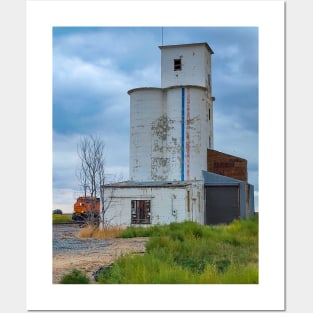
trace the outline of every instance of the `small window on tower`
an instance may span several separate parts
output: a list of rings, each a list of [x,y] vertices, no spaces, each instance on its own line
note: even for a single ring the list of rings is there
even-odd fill
[[[174,71],[182,70],[181,69],[181,59],[174,59]]]

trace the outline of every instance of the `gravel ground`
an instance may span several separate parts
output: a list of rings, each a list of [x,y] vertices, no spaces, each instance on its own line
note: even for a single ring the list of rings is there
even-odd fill
[[[81,239],[76,236],[81,229],[79,226],[75,225],[68,224],[66,225],[58,224],[53,226],[53,253],[55,254],[61,251],[67,252],[81,250],[99,248],[108,246],[110,244],[108,240],[100,240],[89,238],[91,239]]]
[[[92,283],[96,283],[92,275],[96,271],[102,266],[110,264],[119,257],[124,254],[131,253],[145,253],[145,244],[149,238],[118,238],[102,240],[92,239],[81,239],[76,236],[80,229],[79,225],[62,225],[58,224],[53,226],[53,283],[58,285],[62,276],[70,272],[74,268],[78,269],[87,274],[91,280]]]

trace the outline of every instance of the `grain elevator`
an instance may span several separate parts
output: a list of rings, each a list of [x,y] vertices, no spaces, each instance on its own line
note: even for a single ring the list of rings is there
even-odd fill
[[[106,196],[108,209],[106,216],[112,223],[126,226],[132,224],[160,224],[190,220],[203,224],[212,224],[229,222],[236,218],[246,218],[254,214],[254,205],[252,196],[253,186],[248,184],[246,176],[225,176],[216,170],[218,162],[234,168],[236,172],[246,171],[246,162],[241,163],[243,159],[228,155],[214,150],[213,113],[212,77],[211,68],[213,51],[207,43],[195,43],[176,45],[160,46],[161,56],[161,87],[141,87],[129,90],[130,102],[130,142],[129,181],[111,184],[102,186]],[[208,203],[207,197],[211,195],[212,186],[224,187],[216,192],[223,200],[213,197],[215,203]],[[230,191],[229,186],[234,186],[230,196],[232,204],[224,201]],[[212,164],[210,155],[215,156]],[[229,169],[226,173],[232,173]]]
[[[207,149],[213,148],[213,98],[211,92],[211,56],[213,52],[207,44],[192,44],[194,45],[161,46],[161,88],[138,88],[128,91],[130,98],[130,181],[185,181],[201,179],[201,170],[206,168]]]

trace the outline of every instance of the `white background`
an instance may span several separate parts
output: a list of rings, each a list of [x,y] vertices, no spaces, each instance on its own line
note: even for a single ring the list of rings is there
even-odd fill
[[[92,2],[88,1],[50,2],[28,1],[27,12],[27,152],[27,228],[27,309],[116,309],[123,310],[146,309],[218,309],[236,310],[241,309],[284,309],[284,303],[284,121],[284,2],[210,2],[196,1],[179,3],[179,12],[173,20],[173,12],[177,12],[177,1],[138,2],[132,1]],[[259,120],[260,166],[259,177],[260,235],[259,252],[260,276],[258,285],[199,285],[159,286],[155,285],[141,286],[122,285],[118,286],[107,285],[77,286],[51,285],[52,258],[51,215],[44,208],[45,204],[52,203],[52,177],[51,173],[52,155],[52,118],[52,26],[121,26],[155,25],[162,26],[162,22],[169,26],[259,26]],[[68,301],[76,298],[78,294],[84,294],[84,299],[105,297],[103,301]],[[36,219],[42,205],[42,220],[39,225]],[[274,172],[268,168],[269,163],[275,164]],[[158,11],[162,12],[162,20],[159,14],[154,13]],[[121,11],[132,13],[122,15]],[[278,176],[273,180],[273,172]],[[122,294],[124,301],[119,301]],[[37,258],[40,248],[40,259]]]
[[[309,194],[307,182],[301,182],[297,175],[302,171],[309,176],[309,154],[305,152],[309,142],[304,136],[302,141],[298,139],[309,133],[309,116],[304,110],[310,103],[310,98],[305,98],[305,90],[310,90],[309,81],[301,81],[301,92],[295,92],[301,76],[294,71],[309,64],[303,64],[305,56],[313,49],[298,40],[307,37],[310,19],[309,12],[299,1],[287,1],[286,9],[287,23],[287,60],[294,60],[288,66],[287,85],[293,88],[286,88],[287,109],[284,113],[283,68],[280,63],[283,51],[283,40],[282,1],[250,1],[251,8],[247,8],[248,2],[220,1],[224,6],[214,7],[214,15],[209,15],[211,22],[207,26],[255,25],[260,27],[260,206],[264,206],[260,218],[260,284],[256,286],[176,286],[148,287],[134,286],[52,286],[51,281],[51,254],[50,225],[34,221],[35,208],[24,205],[33,203],[35,191],[47,201],[50,196],[51,178],[48,166],[51,159],[51,126],[49,106],[51,102],[51,80],[52,26],[76,25],[81,26],[97,23],[104,25],[104,11],[98,10],[92,14],[86,10],[75,8],[67,11],[63,1],[52,1],[51,4],[61,6],[61,10],[48,8],[48,1],[34,1],[38,6],[41,2],[43,11],[37,9],[29,25],[34,28],[26,34],[25,5],[24,1],[19,10],[16,4],[8,8],[11,14],[4,14],[5,27],[0,30],[5,43],[2,47],[2,82],[6,84],[1,93],[4,97],[1,108],[4,121],[2,131],[3,183],[10,192],[2,192],[5,199],[3,208],[15,212],[6,221],[2,238],[9,253],[1,254],[4,261],[2,268],[5,280],[2,305],[5,312],[23,312],[27,309],[32,310],[128,310],[132,309],[155,310],[282,310],[286,306],[288,312],[309,312],[311,307],[309,289],[305,284],[305,279],[310,280],[310,249],[305,240],[312,237],[305,223],[311,219],[306,210],[312,206],[306,198]],[[89,293],[95,292],[100,301],[86,306],[73,307],[74,294]],[[130,307],[132,290],[137,289],[147,293],[147,303],[140,307]],[[286,301],[284,301],[284,265],[284,230],[285,220],[288,233],[287,239],[286,264],[288,271]],[[38,63],[30,72],[25,70],[26,39],[36,57],[29,64]],[[118,19],[120,10],[113,11],[111,6],[109,15],[105,19],[109,26],[121,25],[122,21]],[[32,123],[27,138],[27,151],[35,162],[28,159],[28,169],[27,178],[25,173],[26,141],[26,113],[30,114],[27,123]],[[285,114],[287,114],[287,133],[286,158],[289,173],[285,177],[284,124]],[[176,27],[180,22],[170,14],[162,18],[162,24],[169,26],[171,20]],[[39,112],[40,120],[33,115],[39,100],[48,104]],[[209,12],[205,8],[214,4],[210,1],[201,1],[202,13]],[[196,2],[191,0],[192,6],[180,13],[183,17],[192,10]],[[143,20],[140,24],[149,25],[156,14],[152,14],[147,20]],[[285,181],[287,177],[287,212],[285,216]],[[25,264],[26,246],[28,263],[27,271],[30,276],[25,279]],[[124,12],[138,12],[130,0],[131,4]],[[270,101],[271,109],[262,109],[262,103]],[[306,27],[302,30],[288,26],[289,24]],[[269,159],[265,149],[271,150],[273,156]],[[299,190],[299,184],[302,192],[296,197],[291,195]],[[88,4],[88,9],[91,1],[79,1],[80,5]],[[192,25],[204,19],[188,20]],[[274,199],[272,191],[273,186],[277,187]],[[104,5],[105,1],[96,1],[96,5]],[[12,24],[11,16],[19,17]],[[27,216],[27,247],[25,238]],[[26,72],[29,85],[25,87]],[[47,209],[50,223],[52,214]],[[301,160],[295,162],[301,151]],[[14,162],[10,168],[7,161]],[[35,83],[39,89],[34,92]],[[26,109],[26,90],[28,100]],[[295,133],[296,128],[302,133]],[[119,300],[122,293],[124,300]],[[257,7],[262,3],[264,8]],[[185,18],[183,25],[187,26]],[[270,124],[275,120],[275,125]]]

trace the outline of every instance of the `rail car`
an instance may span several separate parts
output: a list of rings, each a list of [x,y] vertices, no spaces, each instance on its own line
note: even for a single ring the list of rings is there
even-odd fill
[[[91,222],[92,220],[96,223],[98,223],[100,219],[100,198],[97,198],[89,196],[79,196],[73,206],[74,211],[72,214],[72,221],[75,223],[84,223]]]

